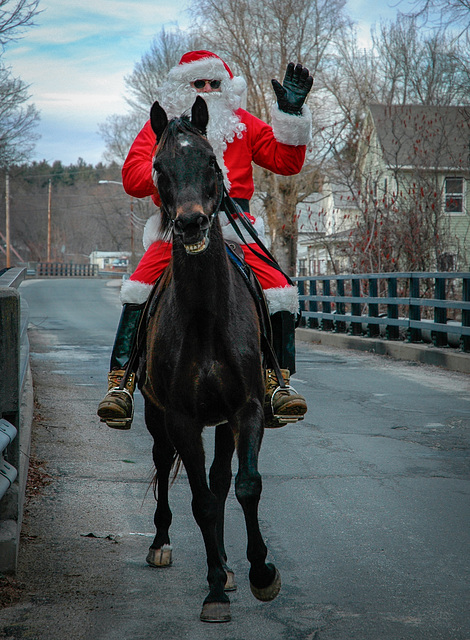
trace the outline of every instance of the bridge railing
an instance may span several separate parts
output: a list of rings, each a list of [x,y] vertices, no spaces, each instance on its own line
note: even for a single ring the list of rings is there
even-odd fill
[[[368,337],[382,337],[388,340],[405,340],[409,342],[431,341],[437,347],[450,346],[458,347],[465,352],[470,352],[470,272],[410,272],[401,273],[358,274],[298,277],[293,279],[298,285],[302,317],[302,325],[311,328]]]
[[[98,265],[92,264],[82,264],[60,263],[48,262],[50,263],[37,263],[36,272],[37,277],[97,277],[99,272]]]
[[[16,570],[17,557],[23,510],[24,497],[29,464],[30,434],[30,417],[26,415],[32,411],[32,401],[26,402],[26,393],[32,395],[32,389],[27,384],[29,373],[29,343],[27,331],[29,312],[27,304],[20,296],[18,289],[26,274],[26,269],[13,268],[0,275],[0,572],[13,574]]]

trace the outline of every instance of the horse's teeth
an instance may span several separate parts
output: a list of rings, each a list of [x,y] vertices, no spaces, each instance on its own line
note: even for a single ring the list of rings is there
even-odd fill
[[[204,239],[198,243],[190,245],[185,245],[186,251],[189,253],[197,253],[201,251],[205,248],[206,244],[206,240]]]

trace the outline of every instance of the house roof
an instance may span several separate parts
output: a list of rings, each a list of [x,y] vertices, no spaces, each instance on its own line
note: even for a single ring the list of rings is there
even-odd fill
[[[450,106],[394,105],[370,104],[369,109],[385,161],[389,167],[412,168],[459,170],[468,171],[470,167],[470,106]]]

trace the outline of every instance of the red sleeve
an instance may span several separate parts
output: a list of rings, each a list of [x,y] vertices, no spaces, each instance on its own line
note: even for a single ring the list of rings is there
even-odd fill
[[[285,144],[277,141],[274,135],[272,127],[248,112],[243,113],[243,120],[246,124],[251,147],[253,160],[256,164],[277,174],[284,175],[294,175],[300,172],[305,161],[306,149],[306,145],[299,145],[297,146]]]
[[[122,169],[122,179],[124,188],[127,194],[134,197],[141,198],[151,196],[155,203],[159,205],[159,200],[158,193],[152,178],[152,164],[156,146],[156,140],[155,135],[151,128],[150,121],[148,121],[141,130],[135,139],[130,149]]]

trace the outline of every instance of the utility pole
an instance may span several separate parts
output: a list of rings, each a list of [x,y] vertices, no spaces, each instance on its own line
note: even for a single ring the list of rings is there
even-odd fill
[[[6,267],[9,268],[11,267],[11,256],[10,245],[11,247],[10,238],[10,189],[9,174],[7,170],[6,175],[5,195],[6,203],[6,259]]]
[[[51,205],[52,185],[52,181],[53,180],[49,179],[48,198],[48,223],[47,246],[47,262],[51,262]]]

